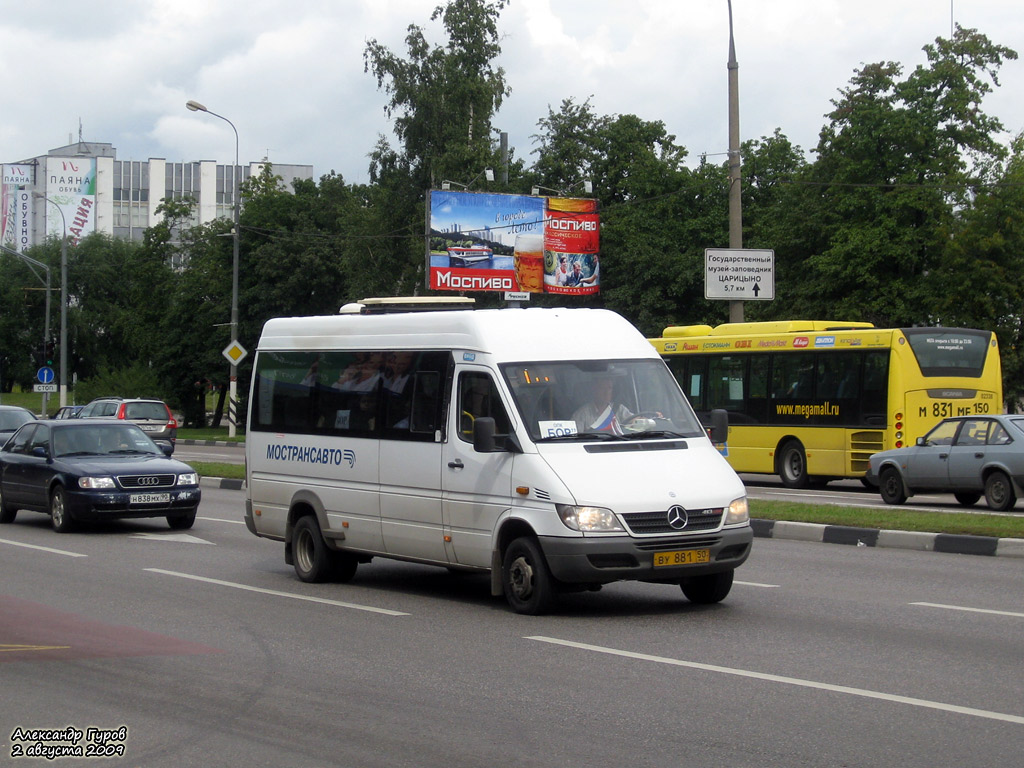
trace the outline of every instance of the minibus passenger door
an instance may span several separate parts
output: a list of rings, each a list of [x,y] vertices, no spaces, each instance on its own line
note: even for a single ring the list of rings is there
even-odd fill
[[[488,369],[463,367],[458,371],[454,392],[455,406],[449,416],[449,439],[446,445],[442,474],[444,521],[446,531],[450,537],[449,554],[451,561],[459,564],[486,567],[490,566],[491,535],[498,519],[510,506],[511,474],[514,454],[507,450],[503,436],[511,431],[507,408]],[[494,451],[479,451],[474,446],[474,432],[479,436],[481,430],[473,428],[477,419],[493,419],[496,434]]]

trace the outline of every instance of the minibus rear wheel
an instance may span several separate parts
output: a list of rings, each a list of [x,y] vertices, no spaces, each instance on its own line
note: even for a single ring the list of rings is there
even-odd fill
[[[722,572],[692,577],[684,579],[680,584],[682,591],[687,599],[694,603],[701,604],[711,604],[721,602],[729,593],[733,584],[734,570],[729,570]]]
[[[324,541],[316,518],[312,515],[305,515],[295,523],[292,542],[292,551],[295,571],[299,579],[305,582],[316,583],[327,581],[340,574],[336,554],[328,549]],[[346,581],[354,575],[356,561],[352,558],[350,572]]]
[[[550,609],[555,597],[554,581],[538,544],[532,537],[520,537],[511,542],[505,552],[502,568],[502,578],[504,593],[509,604],[518,614],[539,615]]]

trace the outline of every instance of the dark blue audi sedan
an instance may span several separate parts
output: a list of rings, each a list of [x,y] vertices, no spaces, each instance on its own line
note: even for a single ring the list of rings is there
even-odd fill
[[[168,457],[170,446],[160,447],[135,424],[102,420],[38,420],[26,424],[10,437],[0,450],[0,523],[11,523],[20,509],[50,514],[54,531],[65,532],[72,530],[77,523],[122,518],[165,517],[171,529],[188,529],[193,525],[201,496],[198,473],[186,464]]]

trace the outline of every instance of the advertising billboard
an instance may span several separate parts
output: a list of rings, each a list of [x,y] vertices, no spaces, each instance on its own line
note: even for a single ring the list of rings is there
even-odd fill
[[[70,241],[76,245],[80,239],[95,231],[96,161],[92,158],[76,157],[72,158],[48,157],[46,164],[46,197],[60,209],[60,213],[51,205],[47,205],[47,236],[63,237],[65,224]]]
[[[599,222],[597,200],[591,199],[481,193],[432,189],[429,193],[429,216],[427,261],[429,288],[436,290],[467,291],[503,291],[578,295],[599,293]]]
[[[33,166],[21,164],[3,165],[3,181],[0,187],[0,245],[21,252],[31,245],[31,234],[32,196],[28,188],[32,182],[33,174]]]

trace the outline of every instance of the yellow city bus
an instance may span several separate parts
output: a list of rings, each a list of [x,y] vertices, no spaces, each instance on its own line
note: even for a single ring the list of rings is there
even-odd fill
[[[1003,412],[1001,368],[996,336],[990,331],[935,327],[881,329],[868,323],[823,321],[778,321],[668,327],[653,343],[668,364],[696,410],[705,420],[712,409],[725,409],[729,415],[729,439],[723,450],[737,472],[778,474],[786,486],[798,487],[839,478],[864,478],[872,453],[910,444],[947,416]]]

